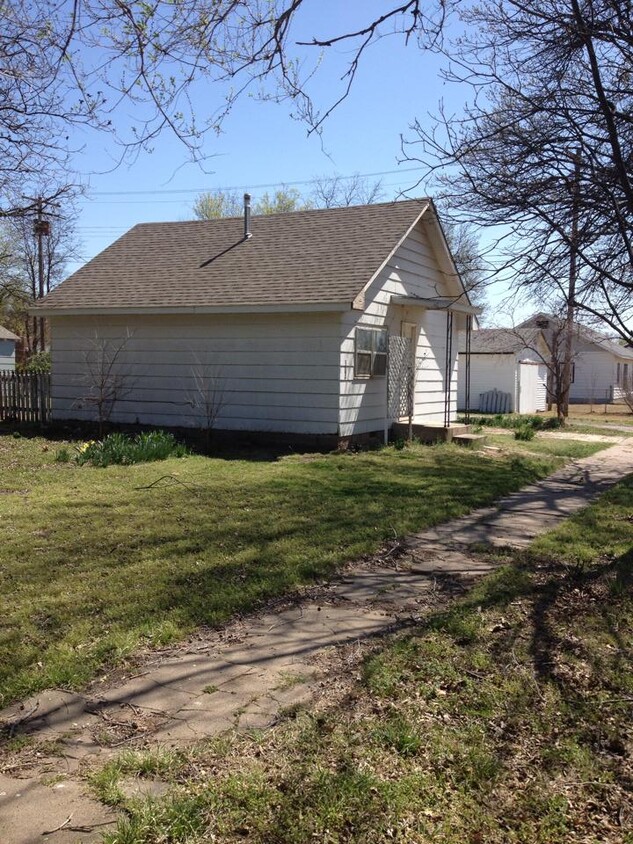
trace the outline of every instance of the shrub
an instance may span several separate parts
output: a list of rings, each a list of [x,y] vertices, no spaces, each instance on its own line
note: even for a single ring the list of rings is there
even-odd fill
[[[515,428],[514,438],[517,440],[524,441],[529,441],[535,438],[536,432],[533,426],[528,422]]]
[[[55,461],[59,463],[66,463],[70,462],[71,457],[69,449],[66,447],[61,447],[57,452],[55,457]]]
[[[545,420],[543,417],[537,416],[531,415],[533,416],[525,416],[523,419],[524,424],[528,425],[536,431],[543,429]],[[522,427],[520,425],[516,427]]]
[[[158,430],[159,431],[144,432],[132,437],[119,433],[110,434],[101,441],[92,441],[85,443],[77,449],[76,461],[81,465],[89,463],[95,466],[104,468],[112,464],[127,465],[136,463],[163,460],[169,457],[182,457],[188,453],[187,448],[182,444],[177,442],[172,434]]]
[[[478,426],[483,426],[512,429],[521,429],[529,427],[536,431],[540,430],[555,429],[560,428],[560,421],[555,417],[545,417],[538,415],[496,414],[492,416],[471,417],[471,424]]]
[[[51,357],[49,352],[39,352],[30,356],[26,362],[17,366],[16,368],[19,372],[26,373],[38,373],[47,374],[51,372]]]

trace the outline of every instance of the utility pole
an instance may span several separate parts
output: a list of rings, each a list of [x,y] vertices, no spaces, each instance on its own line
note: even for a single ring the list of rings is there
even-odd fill
[[[44,218],[44,209],[49,203],[39,196],[34,198],[24,197],[33,202],[36,216],[33,225],[33,233],[36,239],[37,247],[37,277],[33,281],[33,291],[34,299],[42,299],[48,291],[48,281],[45,276],[44,261],[44,238],[49,237],[51,232],[49,220]],[[45,352],[45,321],[43,317],[34,317],[34,351]]]
[[[577,273],[577,263],[580,191],[580,149],[577,149],[574,158],[574,175],[572,185],[572,214],[570,240],[569,276],[568,283],[564,351],[562,371],[562,400],[559,415],[563,424],[569,413],[569,398],[572,374],[573,340]]]
[[[43,238],[50,235],[50,225],[48,221],[43,219],[43,202],[41,197],[38,197],[36,209],[36,219],[34,223],[34,233],[37,239],[38,277],[38,298],[43,299],[45,292],[44,269]],[[44,353],[45,347],[45,324],[44,320],[41,316],[39,319],[39,351]]]

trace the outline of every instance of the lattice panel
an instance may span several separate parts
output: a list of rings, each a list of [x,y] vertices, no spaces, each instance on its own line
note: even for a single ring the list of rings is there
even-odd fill
[[[390,336],[389,341],[388,399],[389,416],[393,419],[406,418],[413,415],[413,407],[414,375],[412,361],[411,339],[397,336]]]

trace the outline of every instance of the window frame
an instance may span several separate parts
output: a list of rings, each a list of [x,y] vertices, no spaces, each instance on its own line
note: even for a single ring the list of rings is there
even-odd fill
[[[359,379],[382,378],[387,377],[388,359],[388,329],[375,326],[357,325],[354,334],[354,377]],[[359,367],[359,360],[361,356],[367,360],[365,365]],[[371,338],[370,342],[365,341],[367,336]],[[362,333],[366,335],[364,339]]]

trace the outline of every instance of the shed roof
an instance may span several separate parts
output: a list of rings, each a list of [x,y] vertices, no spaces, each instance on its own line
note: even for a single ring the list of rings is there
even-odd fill
[[[245,239],[242,217],[213,220],[138,224],[51,292],[39,307],[48,313],[96,309],[203,309],[221,306],[289,306],[331,303],[350,307],[432,203],[427,199],[338,208],[306,211],[252,217],[251,225],[252,237]]]
[[[471,333],[471,354],[515,354],[526,348],[538,349],[539,342],[545,342],[542,332],[538,329],[527,328],[523,329],[480,329]],[[465,351],[465,348],[460,348],[460,351]]]
[[[19,337],[8,329],[0,325],[0,340],[8,340],[19,341]]]

